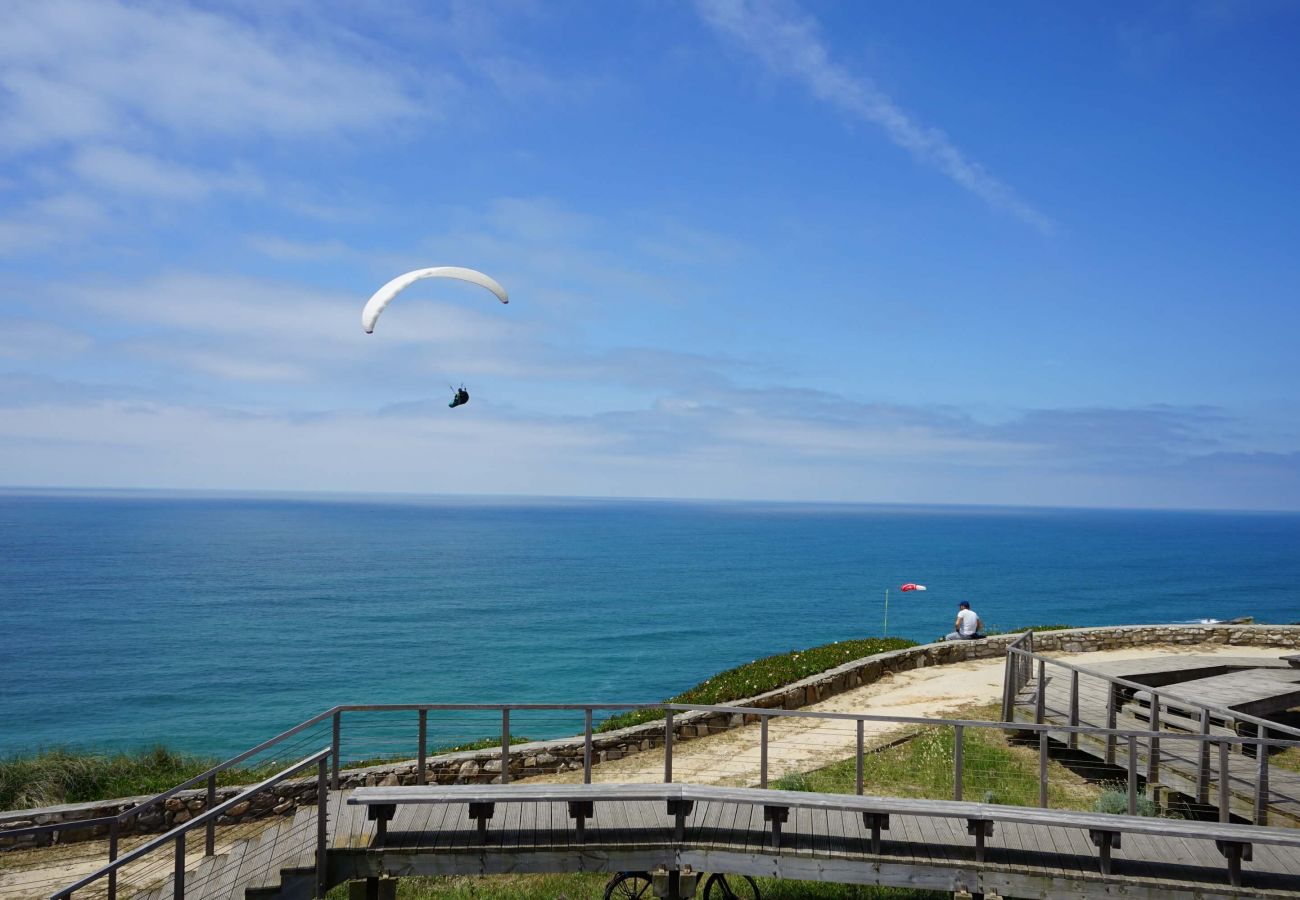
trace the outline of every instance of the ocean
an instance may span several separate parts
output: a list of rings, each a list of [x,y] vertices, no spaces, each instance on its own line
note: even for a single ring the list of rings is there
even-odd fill
[[[888,634],[926,642],[950,630],[958,600],[968,599],[989,628],[1004,630],[1035,624],[1159,623],[1251,615],[1264,622],[1300,621],[1300,515],[1282,514],[443,497],[289,497],[8,491],[0,497],[0,755],[53,746],[120,750],[159,744],[206,755],[232,755],[336,703],[660,701],[726,668],[772,653],[882,633],[884,591],[890,588]],[[534,731],[573,732],[571,725],[537,722]],[[898,594],[905,581],[927,584],[926,593]]]

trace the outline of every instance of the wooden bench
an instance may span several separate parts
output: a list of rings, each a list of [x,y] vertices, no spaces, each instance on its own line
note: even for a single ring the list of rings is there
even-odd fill
[[[975,859],[984,862],[986,839],[992,835],[995,822],[1086,830],[1099,852],[1100,872],[1111,874],[1112,851],[1120,849],[1123,833],[1212,841],[1227,862],[1229,881],[1235,886],[1241,885],[1241,862],[1252,858],[1252,845],[1261,843],[1300,848],[1300,830],[1220,823],[1171,820],[1107,814],[1007,806],[974,802],[909,799],[673,784],[603,784],[599,785],[497,785],[358,788],[347,803],[366,806],[368,818],[376,822],[376,846],[383,846],[388,822],[401,804],[467,804],[480,833],[484,835],[497,803],[567,803],[579,842],[585,841],[585,822],[593,813],[595,802],[664,802],[667,814],[674,819],[673,841],[685,842],[685,820],[696,802],[732,803],[763,807],[765,822],[770,824],[772,849],[781,847],[781,828],[792,809],[837,810],[861,814],[865,825],[871,828],[871,853],[880,855],[882,831],[889,829],[890,814],[965,819],[968,833],[975,837]]]

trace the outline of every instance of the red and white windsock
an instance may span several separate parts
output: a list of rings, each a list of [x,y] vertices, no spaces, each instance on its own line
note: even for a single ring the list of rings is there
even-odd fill
[[[926,586],[913,583],[908,583],[901,586],[900,590],[903,592],[916,591],[925,591],[927,590]]]

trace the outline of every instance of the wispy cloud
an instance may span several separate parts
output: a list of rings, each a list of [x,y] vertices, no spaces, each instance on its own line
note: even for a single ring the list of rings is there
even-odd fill
[[[143,129],[171,135],[310,137],[344,131],[353,133],[433,111],[433,104],[394,76],[390,68],[360,57],[355,46],[345,51],[295,37],[292,32],[267,33],[233,17],[173,4],[141,6],[106,0],[21,0],[6,6],[6,27],[0,31],[0,87],[0,147],[10,151],[31,150],[88,138],[115,141]]]
[[[249,172],[222,172],[200,169],[146,154],[109,146],[90,146],[81,149],[72,157],[70,169],[85,182],[112,192],[176,200],[200,200],[216,192],[259,193],[264,189],[261,180]]]
[[[1300,508],[1300,453],[1232,452],[1180,444],[1182,432],[1198,430],[1213,412],[1197,408],[1054,410],[1055,417],[1089,419],[1096,434],[1080,442],[1067,434],[1050,447],[1017,432],[1034,413],[1019,418],[1006,430],[992,429],[959,410],[860,404],[832,395],[786,388],[758,390],[720,387],[694,395],[670,392],[646,407],[556,414],[522,413],[477,400],[465,414],[448,414],[441,400],[316,412],[232,409],[190,400],[159,400],[139,390],[0,376],[0,463],[10,484],[303,489],[331,489],[643,496],[1257,508]],[[1132,443],[1142,445],[1148,463],[1127,468],[1095,467],[1094,438],[1119,437],[1145,421],[1157,423]],[[455,467],[429,466],[431,459],[456,459]]]
[[[1052,220],[1018,196],[1013,188],[991,175],[979,163],[969,158],[942,130],[924,125],[896,103],[865,76],[857,75],[832,59],[815,21],[790,4],[774,0],[697,0],[697,7],[705,21],[758,57],[772,72],[799,80],[814,96],[856,118],[881,128],[890,140],[997,209],[1004,210],[1045,233],[1053,230]]]

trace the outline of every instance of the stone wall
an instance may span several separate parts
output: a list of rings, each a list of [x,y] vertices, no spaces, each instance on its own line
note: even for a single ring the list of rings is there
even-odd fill
[[[1021,635],[1014,634],[973,641],[928,644],[861,658],[772,691],[728,704],[763,709],[796,709],[871,683],[887,674],[962,661],[1005,656],[1007,645]],[[1294,649],[1300,647],[1300,626],[1244,625],[1160,625],[1085,628],[1034,633],[1036,651],[1084,652],[1154,645],[1252,645]],[[511,780],[582,769],[584,746],[582,736],[512,746],[509,761]],[[427,761],[427,782],[440,784],[499,783],[502,775],[499,748],[430,757]],[[56,822],[71,822],[118,814],[146,799],[142,797],[0,813],[0,831]],[[233,808],[218,823],[228,824],[275,815],[288,815],[298,805],[315,803],[315,778],[292,780]],[[663,746],[665,725],[660,720],[593,736],[593,765]],[[123,832],[163,832],[204,811],[206,791],[185,791],[126,822]],[[756,722],[758,715],[700,712],[677,713],[674,717],[674,742],[686,741]],[[341,787],[416,784],[418,764],[415,760],[340,772]],[[58,842],[90,839],[106,833],[105,827],[59,831]],[[33,845],[37,838],[6,838],[0,832],[0,849]],[[236,795],[240,788],[220,788],[218,803]]]

